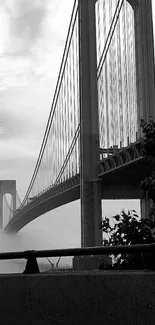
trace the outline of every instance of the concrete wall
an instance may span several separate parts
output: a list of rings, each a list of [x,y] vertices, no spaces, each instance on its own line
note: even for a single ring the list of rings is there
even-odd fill
[[[98,272],[94,273],[84,272],[80,274],[75,273],[70,275],[65,274],[45,275],[5,275],[0,277],[0,325],[49,325],[51,324],[56,325],[102,325],[139,325],[155,325],[155,273],[151,272]]]

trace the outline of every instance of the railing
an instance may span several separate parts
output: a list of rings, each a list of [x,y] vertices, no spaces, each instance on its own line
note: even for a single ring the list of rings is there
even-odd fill
[[[32,250],[17,252],[10,252],[0,253],[0,260],[17,259],[27,259],[27,261],[25,269],[23,273],[28,274],[30,274],[39,273],[39,269],[36,258],[52,257],[56,257],[61,256],[61,257],[70,256],[75,256],[96,255],[106,255],[126,253],[142,253],[151,252],[155,252],[155,243],[150,243],[152,244],[143,244],[131,245],[109,246],[101,246],[93,247],[75,248],[61,249],[51,250]]]

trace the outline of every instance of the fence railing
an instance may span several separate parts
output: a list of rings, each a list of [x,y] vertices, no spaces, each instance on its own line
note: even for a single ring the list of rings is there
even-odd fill
[[[27,274],[38,273],[39,273],[39,269],[36,258],[52,257],[56,257],[61,256],[61,257],[70,256],[75,256],[96,255],[106,255],[126,253],[138,253],[155,252],[155,243],[150,243],[152,244],[143,244],[131,245],[109,246],[101,246],[93,247],[75,248],[61,249],[47,250],[31,250],[16,252],[8,252],[0,253],[0,260],[17,259],[27,259],[27,261],[25,269],[23,273]]]

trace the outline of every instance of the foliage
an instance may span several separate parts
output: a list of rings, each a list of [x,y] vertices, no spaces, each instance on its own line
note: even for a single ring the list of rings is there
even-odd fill
[[[155,158],[155,123],[152,119],[148,122],[147,122],[143,119],[141,119],[141,123],[140,125],[144,134],[144,138],[142,146],[141,154],[148,160],[150,160],[153,158]],[[155,201],[155,171],[152,171],[151,176],[143,180],[140,184],[141,189],[148,193],[148,198],[153,200],[154,203]]]
[[[152,120],[151,120],[148,122],[147,122],[143,119],[141,119],[141,123],[140,125],[142,129],[142,132],[144,135],[143,143],[141,153],[145,158],[150,159],[154,157],[155,157],[155,122]]]
[[[147,178],[142,181],[141,181],[140,185],[141,189],[145,190],[144,191],[148,193],[148,198],[153,200],[154,202],[155,200],[155,171],[153,171],[150,177]]]
[[[127,215],[123,209],[120,215],[118,214],[110,218],[106,217],[101,223],[100,227],[103,232],[105,238],[106,235],[106,239],[102,240],[105,246],[116,245],[147,244],[155,242],[155,222],[154,217],[148,219],[144,219],[140,220],[135,210],[128,211]],[[114,256],[114,262],[113,268],[118,269],[134,269],[155,268],[155,263],[153,266],[152,262],[154,258],[152,253],[137,253],[135,254],[122,254]]]

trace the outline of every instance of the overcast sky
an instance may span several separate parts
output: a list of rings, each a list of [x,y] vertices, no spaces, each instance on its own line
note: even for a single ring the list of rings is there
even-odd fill
[[[73,4],[74,0],[0,0],[0,113],[0,179],[17,179],[17,191],[22,199],[29,184],[36,162],[48,117],[61,61],[66,36]],[[18,233],[16,242],[15,249],[32,249],[68,247],[80,246],[80,202],[78,201],[50,212],[45,215],[40,217],[29,224]],[[135,209],[139,212],[139,204],[136,202],[118,202],[112,205],[107,202],[103,202],[103,215],[110,213],[118,213],[123,207]],[[10,247],[4,245],[4,249],[10,249]]]

